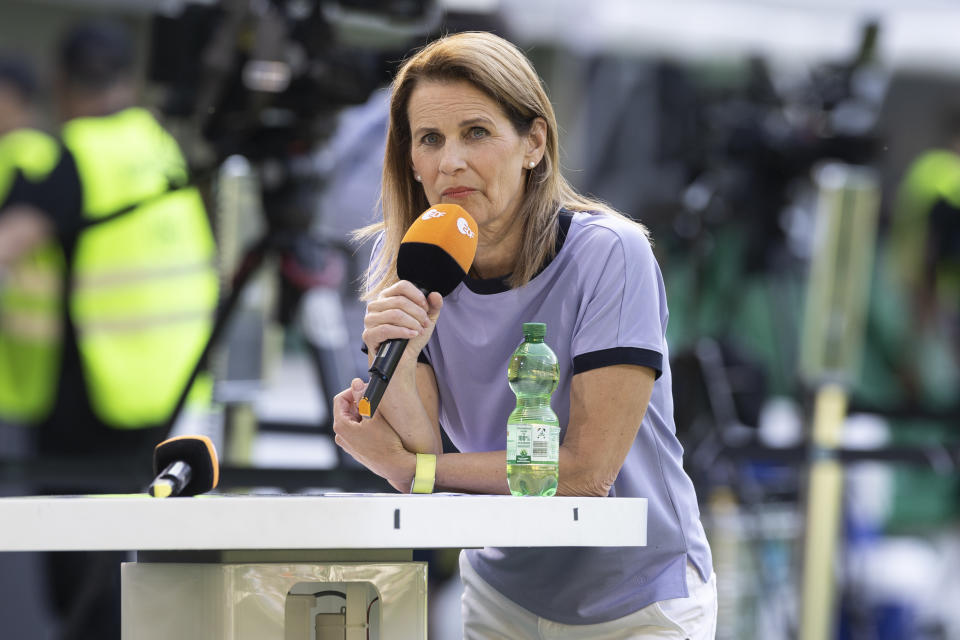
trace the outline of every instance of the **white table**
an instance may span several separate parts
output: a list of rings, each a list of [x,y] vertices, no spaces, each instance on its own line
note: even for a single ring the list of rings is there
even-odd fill
[[[221,640],[322,638],[321,620],[342,620],[338,637],[366,638],[373,599],[379,598],[369,637],[426,639],[426,565],[412,562],[412,549],[548,546],[641,546],[646,544],[646,498],[516,498],[511,496],[330,494],[321,496],[206,496],[160,500],[142,496],[0,498],[0,551],[136,550],[137,562],[122,565],[124,639],[187,637]],[[342,593],[345,611],[322,611],[329,597],[314,596],[320,584]]]

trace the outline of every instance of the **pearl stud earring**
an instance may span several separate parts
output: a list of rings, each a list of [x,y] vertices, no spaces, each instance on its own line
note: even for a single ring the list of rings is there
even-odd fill
[[[533,169],[536,165],[536,162],[534,161],[530,161],[528,164],[529,168]]]
[[[415,174],[415,180],[419,182],[422,181],[422,177],[418,174]]]

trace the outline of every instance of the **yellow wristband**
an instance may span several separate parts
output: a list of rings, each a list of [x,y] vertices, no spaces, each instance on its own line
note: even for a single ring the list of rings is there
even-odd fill
[[[416,469],[414,478],[412,482],[410,492],[413,493],[432,493],[434,487],[436,470],[436,462],[437,456],[433,454],[428,454],[416,453]]]

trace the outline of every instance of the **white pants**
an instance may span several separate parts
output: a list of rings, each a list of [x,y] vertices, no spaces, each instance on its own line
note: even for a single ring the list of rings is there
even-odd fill
[[[607,640],[652,639],[688,640],[715,640],[717,613],[716,575],[712,573],[708,581],[704,582],[695,568],[688,563],[686,573],[687,586],[690,596],[657,602],[624,617],[604,623],[581,625],[566,625],[543,618],[516,604],[494,589],[477,574],[467,559],[465,553],[460,553],[460,573],[463,584],[462,611],[465,640],[565,640],[572,639]]]

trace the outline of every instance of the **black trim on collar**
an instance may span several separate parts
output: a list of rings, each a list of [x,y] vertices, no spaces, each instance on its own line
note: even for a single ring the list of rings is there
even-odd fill
[[[500,293],[510,290],[510,286],[505,278],[501,278],[479,279],[473,278],[468,275],[464,280],[465,286],[473,292],[479,294],[484,295]]]
[[[558,218],[558,233],[555,248],[555,255],[559,253],[563,246],[567,237],[574,213],[565,209],[561,209]]]
[[[510,276],[486,279],[473,278],[468,275],[464,280],[464,284],[474,293],[485,295],[505,292],[511,290],[507,278]],[[554,257],[559,253],[565,242],[574,215],[572,211],[565,209],[561,209],[558,216],[558,230]],[[552,262],[552,258],[541,267],[537,274],[538,275]]]
[[[628,364],[648,367],[654,370],[656,379],[662,375],[663,357],[661,353],[649,349],[630,347],[618,347],[585,353],[573,357],[573,370],[574,374],[582,373],[594,369],[621,364]]]

